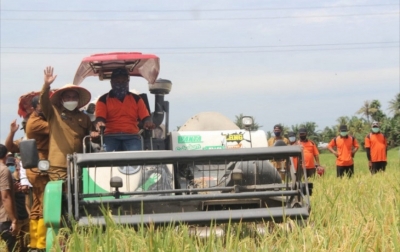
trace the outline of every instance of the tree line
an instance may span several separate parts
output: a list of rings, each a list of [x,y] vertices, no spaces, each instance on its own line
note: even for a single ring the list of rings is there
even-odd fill
[[[342,116],[336,119],[336,124],[330,127],[326,127],[322,130],[316,130],[318,126],[315,122],[307,122],[289,126],[282,124],[285,137],[290,130],[297,134],[300,128],[306,128],[308,133],[308,138],[317,143],[322,142],[326,143],[338,135],[340,125],[347,125],[349,130],[349,134],[356,138],[363,149],[365,136],[370,132],[372,122],[377,120],[380,124],[380,130],[387,138],[389,147],[393,147],[400,146],[400,92],[393,99],[389,101],[389,110],[390,116],[384,113],[381,108],[381,104],[379,100],[369,100],[365,101],[359,110],[352,116]],[[241,120],[242,114],[235,117],[235,123],[242,129]],[[253,130],[257,130],[261,127],[253,117],[254,123],[251,129]],[[267,131],[267,138],[272,137],[272,131]]]

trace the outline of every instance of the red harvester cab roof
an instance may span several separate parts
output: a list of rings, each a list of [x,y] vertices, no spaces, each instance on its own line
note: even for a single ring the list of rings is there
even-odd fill
[[[156,55],[148,54],[143,54],[139,52],[115,52],[111,53],[94,54],[88,57],[84,58],[78,68],[74,78],[73,84],[77,85],[81,84],[84,79],[89,76],[99,76],[99,80],[110,79],[112,71],[117,68],[125,67],[131,76],[139,76],[145,78],[150,83],[154,83],[158,76],[160,67],[159,59]]]

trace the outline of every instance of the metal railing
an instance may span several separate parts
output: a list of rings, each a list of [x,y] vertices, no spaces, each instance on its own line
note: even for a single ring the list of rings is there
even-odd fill
[[[89,134],[88,136],[85,136],[82,141],[83,147],[83,153],[92,153],[103,152],[104,142],[102,138],[104,136],[99,136],[99,139],[100,143],[93,142]],[[142,131],[138,132],[140,133],[134,134],[110,134],[104,135],[108,137],[119,136],[138,136],[141,142],[141,147],[143,151],[144,142],[143,137],[141,134]],[[89,144],[90,146],[87,145]]]

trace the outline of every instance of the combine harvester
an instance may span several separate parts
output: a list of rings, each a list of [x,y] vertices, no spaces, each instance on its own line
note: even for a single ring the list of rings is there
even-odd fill
[[[52,181],[47,184],[44,200],[44,217],[48,230],[46,247],[50,248],[60,227],[60,220],[63,216],[68,220],[73,219],[78,225],[85,226],[94,224],[105,225],[105,219],[101,211],[102,206],[108,208],[115,222],[134,226],[141,225],[174,225],[185,224],[194,225],[198,231],[207,226],[232,222],[254,222],[261,223],[265,221],[281,222],[286,218],[305,220],[309,217],[310,205],[310,185],[305,177],[295,173],[290,161],[292,157],[297,157],[301,165],[303,159],[302,152],[299,146],[268,147],[264,131],[251,131],[252,117],[243,117],[244,129],[240,129],[226,117],[214,112],[201,113],[193,117],[181,127],[179,131],[169,132],[169,103],[164,98],[171,90],[172,84],[169,80],[157,79],[159,71],[159,60],[157,56],[138,53],[111,53],[93,55],[82,60],[74,79],[74,85],[80,85],[87,76],[98,76],[101,81],[109,79],[113,69],[121,67],[127,68],[131,76],[140,76],[148,80],[149,92],[155,95],[154,112],[151,113],[157,128],[152,131],[140,131],[144,151],[112,152],[104,152],[92,147],[95,143],[90,142],[89,137],[84,140],[85,153],[72,153],[67,156],[68,170],[69,175],[65,181]],[[26,168],[39,167],[44,173],[49,168],[48,160],[37,160],[35,140],[26,140],[21,145],[23,163]],[[270,160],[280,161],[285,160],[285,165],[279,172],[269,163]],[[280,172],[285,174],[285,181],[281,181]],[[67,188],[67,193],[62,193],[63,185]],[[140,95],[148,102],[146,93]]]

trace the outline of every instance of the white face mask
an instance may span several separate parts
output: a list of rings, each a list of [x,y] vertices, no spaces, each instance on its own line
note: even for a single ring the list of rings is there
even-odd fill
[[[289,141],[291,142],[295,142],[296,138],[297,137],[289,137]]]
[[[66,101],[68,102],[63,102],[63,105],[67,110],[72,111],[78,106],[78,101]]]

